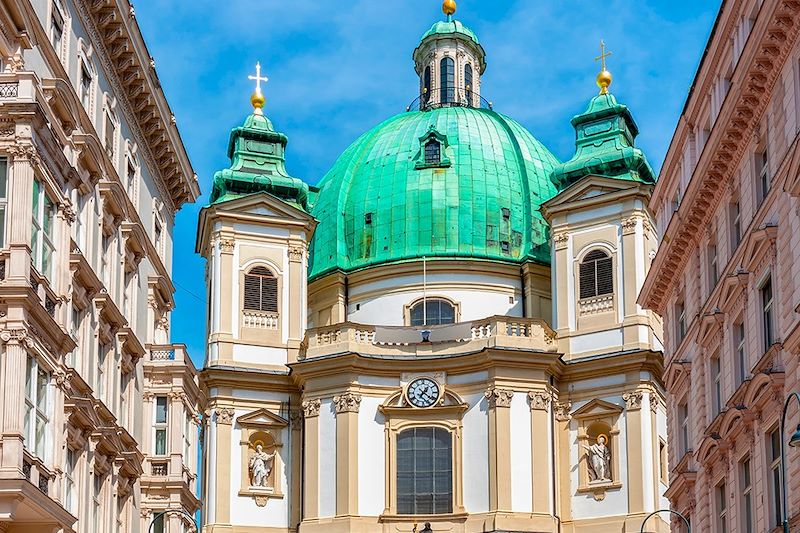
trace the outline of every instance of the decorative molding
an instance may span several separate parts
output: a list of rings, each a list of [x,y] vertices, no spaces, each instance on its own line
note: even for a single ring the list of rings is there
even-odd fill
[[[554,234],[553,239],[556,250],[561,250],[566,248],[569,241],[569,233],[565,232],[561,232]]]
[[[222,253],[231,254],[233,253],[235,244],[232,239],[220,239],[219,244],[220,250]]]
[[[353,393],[345,393],[345,394],[333,397],[333,401],[336,406],[336,414],[349,412],[358,413],[361,400],[361,395]]]
[[[12,329],[3,329],[0,333],[0,341],[7,344],[16,344],[24,341],[27,345],[31,345],[31,340],[28,336],[27,330],[23,328],[14,328]]]
[[[634,392],[623,393],[623,399],[626,403],[626,410],[637,410],[641,409],[641,406],[644,395],[644,392],[640,391],[634,391]]]
[[[551,399],[551,395],[545,391],[530,391],[528,395],[531,410],[542,410],[547,411],[549,407]]]
[[[302,402],[303,414],[305,418],[315,417],[319,415],[321,404],[320,399],[310,399]]]
[[[494,387],[487,390],[484,395],[488,402],[490,408],[504,407],[505,408],[510,407],[511,402],[514,394],[513,390],[498,388]]]
[[[292,410],[289,414],[289,418],[290,428],[294,431],[299,431],[302,429],[303,419],[303,412],[300,410]]]
[[[632,216],[622,221],[621,226],[622,226],[623,234],[624,235],[635,233],[636,227],[640,217],[636,216]]]
[[[649,396],[650,404],[650,408],[653,413],[657,413],[658,408],[660,404],[660,400],[658,395],[654,392],[650,392]]]
[[[215,410],[217,424],[227,425],[231,425],[236,411],[232,408],[223,408]]]

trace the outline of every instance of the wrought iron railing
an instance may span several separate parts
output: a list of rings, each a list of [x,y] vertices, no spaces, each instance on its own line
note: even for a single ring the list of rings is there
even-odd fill
[[[468,90],[453,88],[435,88],[428,92],[425,90],[408,106],[406,110],[418,109],[422,111],[445,107],[466,107],[486,109],[493,109],[493,103],[485,99],[476,92]]]

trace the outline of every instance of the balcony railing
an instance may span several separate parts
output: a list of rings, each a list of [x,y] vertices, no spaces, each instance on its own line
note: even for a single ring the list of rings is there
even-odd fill
[[[300,357],[302,359],[346,352],[403,357],[423,357],[468,353],[489,347],[548,352],[556,352],[555,332],[542,320],[501,316],[496,316],[481,320],[441,326],[414,326],[399,327],[366,325],[347,322],[335,325],[311,329],[307,331]]]
[[[614,306],[614,294],[608,294],[579,300],[579,314],[582,316],[595,314],[613,310]]]
[[[279,315],[278,313],[244,310],[242,313],[243,326],[246,328],[272,330],[279,330]]]
[[[423,91],[406,109],[407,111],[416,110],[422,111],[446,107],[465,107],[486,109],[493,110],[493,103],[480,96],[477,92],[462,89],[452,88],[436,88],[428,92]]]
[[[163,345],[145,345],[149,355],[146,357],[151,361],[155,362],[180,363],[192,364],[190,357],[184,344],[167,344]]]

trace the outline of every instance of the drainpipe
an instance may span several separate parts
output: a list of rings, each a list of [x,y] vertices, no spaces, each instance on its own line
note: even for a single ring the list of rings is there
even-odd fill
[[[520,267],[521,291],[522,318],[533,318],[527,316],[526,303],[526,291],[524,271],[523,267]]]

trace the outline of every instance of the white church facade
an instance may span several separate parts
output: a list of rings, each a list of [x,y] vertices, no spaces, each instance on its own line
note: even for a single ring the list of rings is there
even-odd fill
[[[573,121],[577,150],[570,161],[560,162],[518,122],[496,111],[480,96],[486,53],[476,35],[454,17],[454,2],[445,3],[446,20],[435,23],[413,52],[420,97],[407,111],[384,121],[354,141],[315,187],[291,176],[284,165],[287,140],[264,114],[260,85],[252,97],[253,111],[231,134],[228,152],[232,166],[215,174],[210,203],[200,213],[196,249],[207,261],[208,345],[200,382],[207,401],[202,460],[202,530],[207,533],[348,533],[435,531],[459,532],[637,532],[648,513],[668,506],[666,423],[662,369],[661,318],[636,303],[657,246],[655,223],[647,206],[656,178],[634,140],[639,132],[630,111],[608,91],[612,76],[603,68],[597,80],[601,91]],[[669,531],[669,523],[655,517],[648,521],[648,531]]]

